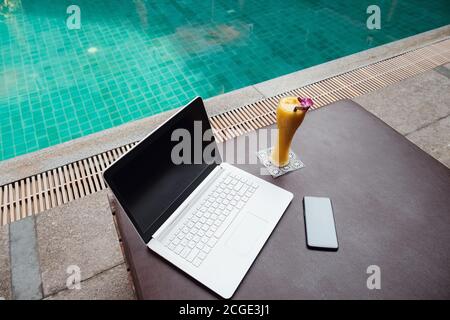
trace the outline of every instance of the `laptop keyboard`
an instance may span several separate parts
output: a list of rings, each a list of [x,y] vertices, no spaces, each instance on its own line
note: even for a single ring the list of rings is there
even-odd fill
[[[202,263],[223,234],[255,192],[259,185],[234,173],[226,172],[219,177],[217,185],[213,186],[209,194],[192,210],[187,215],[173,231],[169,235],[163,243],[166,247],[197,267]]]

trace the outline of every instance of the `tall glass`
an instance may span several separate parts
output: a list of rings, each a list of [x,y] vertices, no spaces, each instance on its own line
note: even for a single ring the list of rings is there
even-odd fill
[[[272,163],[279,167],[285,167],[289,162],[289,153],[292,140],[296,131],[303,121],[307,111],[312,105],[312,100],[308,98],[285,97],[280,99],[276,112],[277,119],[278,135],[276,142],[271,154],[271,159]]]

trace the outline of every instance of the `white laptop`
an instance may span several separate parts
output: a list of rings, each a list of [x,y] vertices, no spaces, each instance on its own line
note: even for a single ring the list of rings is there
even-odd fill
[[[145,243],[153,251],[222,297],[230,299],[291,201],[293,197],[291,193],[235,167],[221,161],[202,99],[198,97],[180,110],[110,166],[104,173],[105,179]]]

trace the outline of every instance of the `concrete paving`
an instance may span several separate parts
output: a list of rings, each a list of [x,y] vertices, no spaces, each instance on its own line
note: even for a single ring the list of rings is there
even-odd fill
[[[10,263],[9,240],[9,224],[4,226],[0,227],[0,299],[9,300],[12,298],[11,281],[11,267]]]
[[[444,67],[429,71],[387,87],[352,99],[374,114],[425,151],[448,167],[450,167],[450,97],[450,79],[443,74],[442,68],[448,70],[450,63]]]
[[[433,71],[429,71],[365,95],[354,98],[354,101],[362,105],[368,110],[384,121],[403,135],[407,135],[413,132],[429,125],[440,119],[449,115],[450,111],[450,80],[437,72]]]
[[[36,215],[36,227],[44,296],[46,297],[67,288],[67,279],[72,273],[71,268],[79,268],[81,281],[91,278],[104,271],[123,263],[124,259],[119,245],[117,233],[114,224],[107,197],[107,191],[102,191],[72,202],[63,206]]]
[[[130,279],[126,270],[125,264],[124,263],[105,271],[95,276],[80,283],[80,288],[66,289],[46,298],[48,300],[131,300],[135,298]]]
[[[407,134],[407,138],[418,146],[423,150],[431,155],[450,169],[450,116],[448,116],[435,122],[428,126],[414,132],[408,135]]]
[[[442,66],[439,66],[435,68],[435,71],[450,79],[450,63]]]
[[[17,300],[39,300],[43,298],[37,245],[35,221],[35,216],[31,216],[15,222],[10,225],[10,246],[11,268],[11,277],[13,298]]]

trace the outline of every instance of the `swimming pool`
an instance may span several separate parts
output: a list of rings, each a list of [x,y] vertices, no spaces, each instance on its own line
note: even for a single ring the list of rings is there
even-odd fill
[[[450,23],[449,1],[396,0],[388,1],[342,1],[208,0],[197,1],[141,0],[0,0],[3,5],[0,12],[0,160],[4,160],[180,106],[195,96],[210,97],[409,36],[445,25]],[[372,3],[381,7],[381,30],[368,30],[366,9]],[[72,4],[79,5],[81,12],[81,29],[71,30],[66,27],[67,7]]]

